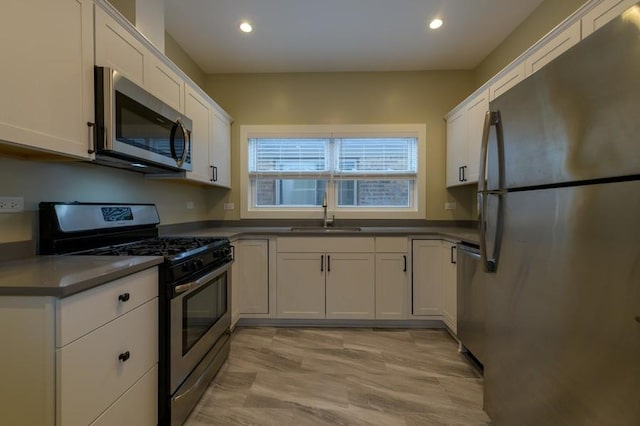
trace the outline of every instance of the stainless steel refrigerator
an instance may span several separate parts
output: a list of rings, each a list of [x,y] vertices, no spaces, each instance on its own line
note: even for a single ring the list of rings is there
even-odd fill
[[[640,425],[640,9],[637,5],[619,17],[489,104],[482,153],[479,193],[482,262],[487,271],[487,305],[484,407],[497,426],[526,425]]]

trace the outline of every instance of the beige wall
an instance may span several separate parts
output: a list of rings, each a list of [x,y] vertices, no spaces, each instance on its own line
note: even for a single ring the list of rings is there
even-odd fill
[[[25,200],[25,213],[0,214],[0,243],[29,240],[37,238],[37,210],[39,201],[123,202],[157,203],[162,225],[209,219],[209,200],[212,194],[219,190],[160,180],[150,180],[140,174],[91,164],[38,162],[0,156],[0,196],[22,196]],[[187,209],[187,201],[193,201],[194,209]]]
[[[205,90],[235,119],[232,128],[232,190],[226,194],[220,194],[213,201],[212,217],[231,220],[239,218],[240,200],[239,181],[239,127],[244,124],[363,124],[386,123],[427,123],[427,155],[426,220],[472,219],[474,206],[474,188],[470,187],[449,191],[445,190],[445,123],[442,117],[473,89],[473,73],[468,71],[439,71],[432,72],[329,73],[234,74],[220,75],[208,75]],[[445,201],[456,201],[459,209],[452,211],[444,211]],[[233,202],[237,208],[233,211],[222,211],[223,202]]]
[[[165,55],[172,61],[200,87],[204,88],[206,84],[206,75],[200,68],[188,55],[169,33],[165,32]]]
[[[475,78],[476,88],[483,84],[551,30],[584,4],[588,0],[545,0],[538,8],[480,63],[475,70]]]
[[[108,0],[110,4],[111,4],[130,22],[135,26],[136,20],[136,0]]]

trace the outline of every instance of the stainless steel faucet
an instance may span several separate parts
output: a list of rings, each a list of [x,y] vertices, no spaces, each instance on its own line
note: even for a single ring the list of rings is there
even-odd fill
[[[326,228],[332,225],[335,219],[335,214],[334,216],[333,214],[331,219],[328,218],[327,211],[327,192],[325,191],[323,199],[322,208],[323,206],[323,227]]]

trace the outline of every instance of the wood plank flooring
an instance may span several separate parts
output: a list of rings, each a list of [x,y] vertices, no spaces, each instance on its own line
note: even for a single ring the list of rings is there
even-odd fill
[[[230,356],[184,425],[189,426],[220,425],[264,425],[287,426],[348,425],[420,426],[441,425],[491,425],[490,420],[482,410],[482,379],[466,358],[457,352],[457,343],[446,331],[432,329],[298,328],[242,327],[233,332]]]

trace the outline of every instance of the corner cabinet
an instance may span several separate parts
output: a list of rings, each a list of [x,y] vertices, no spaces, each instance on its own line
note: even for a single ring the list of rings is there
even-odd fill
[[[3,380],[0,384],[1,415],[3,424],[20,425],[101,425],[130,424],[149,426],[157,424],[158,302],[158,271],[154,267],[65,298],[12,296],[0,296],[0,320],[5,326],[0,332],[0,337],[6,350],[0,351],[0,361],[3,366]]]
[[[485,115],[489,107],[489,92],[485,90],[478,93],[447,116],[447,160],[446,183],[447,187],[478,183],[481,141]]]
[[[0,16],[0,26],[4,35],[0,39],[0,50],[3,55],[0,89],[0,141],[11,145],[83,159],[90,159],[89,147],[92,143],[92,129],[87,123],[94,123],[93,64],[93,0],[64,0],[56,1],[38,0],[14,1],[4,2]]]
[[[270,316],[270,279],[270,242],[268,238],[258,239],[240,239],[232,242],[234,253],[234,262],[231,269],[232,291],[232,324],[236,323],[240,316],[254,318],[264,318]]]

